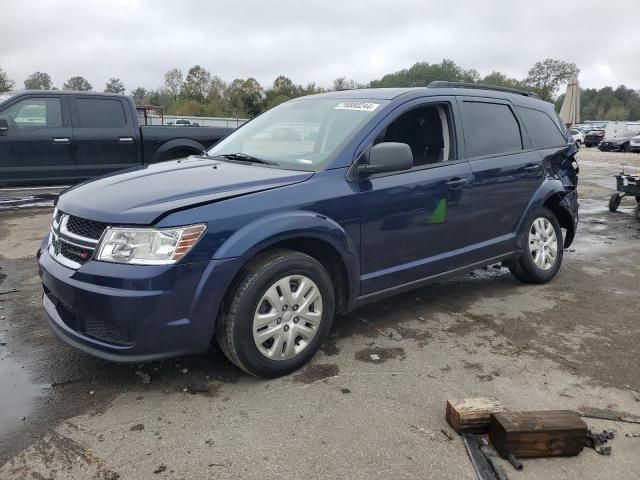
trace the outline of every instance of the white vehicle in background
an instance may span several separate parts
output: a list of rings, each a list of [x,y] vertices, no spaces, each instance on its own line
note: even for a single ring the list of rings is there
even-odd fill
[[[629,147],[629,151],[632,152],[636,153],[640,153],[640,135],[633,137],[630,140]]]
[[[580,148],[584,143],[584,134],[579,130],[575,128],[570,128],[569,131],[572,136],[577,147]]]

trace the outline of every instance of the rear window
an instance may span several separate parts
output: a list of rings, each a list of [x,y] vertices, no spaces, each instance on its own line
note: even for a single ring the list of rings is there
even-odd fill
[[[480,102],[465,101],[462,105],[462,112],[466,150],[468,157],[475,157],[504,154],[522,150],[522,139],[519,125],[509,105]]]
[[[126,126],[126,118],[124,109],[120,100],[114,99],[82,98],[77,98],[77,106],[79,121],[79,127],[84,128],[116,128]]]
[[[565,145],[567,141],[554,121],[545,113],[541,111],[522,107],[518,107],[518,111],[524,122],[535,148],[540,149],[557,147]]]

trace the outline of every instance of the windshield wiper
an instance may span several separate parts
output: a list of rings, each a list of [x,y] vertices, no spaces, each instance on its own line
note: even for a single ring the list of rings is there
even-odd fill
[[[261,159],[247,154],[241,153],[232,153],[230,154],[225,154],[217,155],[217,157],[223,157],[230,160],[235,161],[241,161],[253,163],[257,163],[271,165],[279,165],[278,163],[270,160]]]

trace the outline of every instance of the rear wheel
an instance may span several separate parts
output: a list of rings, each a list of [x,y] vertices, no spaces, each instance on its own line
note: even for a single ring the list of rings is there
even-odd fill
[[[610,196],[609,203],[609,208],[610,212],[616,212],[621,203],[622,198],[621,194],[616,192]]]
[[[229,300],[222,317],[217,322],[217,340],[227,357],[236,365],[252,375],[263,377],[276,377],[285,375],[301,367],[312,358],[329,332],[335,310],[334,289],[330,277],[323,265],[308,255],[290,250],[276,250],[259,257],[248,266]]]
[[[526,243],[523,254],[518,260],[509,265],[510,272],[519,280],[526,283],[545,283],[551,280],[559,271],[563,257],[563,244],[562,231],[558,221],[553,213],[545,208],[541,208],[529,224],[526,236]]]

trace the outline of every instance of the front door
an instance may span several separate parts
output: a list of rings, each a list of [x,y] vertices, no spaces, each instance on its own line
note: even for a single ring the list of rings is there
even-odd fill
[[[77,176],[76,167],[72,152],[73,144],[73,135],[65,98],[41,96],[34,96],[20,99],[4,108],[0,113],[0,118],[6,119],[10,130],[0,133],[0,185],[19,184],[67,184],[74,181]]]
[[[466,220],[470,214],[472,172],[467,162],[458,158],[455,109],[451,98],[440,98],[436,100],[414,102],[379,126],[373,135],[375,139],[372,143],[387,142],[407,143],[414,153],[414,168],[404,172],[373,176],[359,183],[361,219],[361,296],[417,281],[462,266],[467,238]]]

